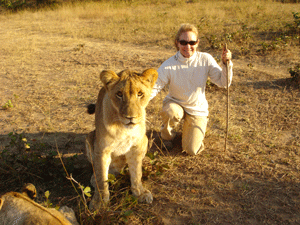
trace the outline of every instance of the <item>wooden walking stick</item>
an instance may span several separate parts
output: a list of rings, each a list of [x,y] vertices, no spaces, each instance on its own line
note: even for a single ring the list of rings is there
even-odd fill
[[[224,152],[226,151],[227,147],[227,139],[228,135],[229,123],[229,60],[227,60],[226,63],[226,68],[227,84],[227,117],[226,126],[225,143]],[[225,43],[225,50],[227,50],[227,43]]]

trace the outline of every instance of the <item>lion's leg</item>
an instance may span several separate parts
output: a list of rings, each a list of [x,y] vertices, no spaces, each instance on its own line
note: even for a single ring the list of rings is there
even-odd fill
[[[109,169],[109,173],[115,175],[119,174],[124,167],[125,167],[126,163],[126,159],[125,155],[120,155],[122,156],[114,157],[112,154],[112,158],[111,163]]]
[[[98,210],[101,205],[101,203],[107,203],[109,200],[109,186],[107,181],[108,179],[108,171],[111,160],[110,152],[108,149],[104,149],[101,151],[99,147],[99,143],[95,143],[95,148],[93,162],[95,181],[95,192],[92,200],[90,204],[90,209],[93,210]]]
[[[143,187],[141,179],[142,179],[142,162],[145,155],[147,149],[148,141],[147,137],[145,135],[145,140],[142,146],[138,147],[133,147],[130,152],[126,153],[126,157],[129,169],[131,182],[131,190],[134,196],[138,197],[139,201],[141,202],[152,203],[153,199],[151,192]]]
[[[89,161],[92,162],[93,155],[94,149],[95,134],[95,130],[91,132],[87,135],[85,142],[85,153]]]

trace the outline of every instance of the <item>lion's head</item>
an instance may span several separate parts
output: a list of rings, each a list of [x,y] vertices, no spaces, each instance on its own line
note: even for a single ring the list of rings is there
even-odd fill
[[[129,70],[125,70],[117,74],[110,70],[105,70],[101,72],[100,77],[105,89],[107,90],[110,100],[115,111],[118,116],[118,120],[126,127],[130,127],[141,122],[145,117],[145,109],[149,101],[152,89],[157,79],[158,75],[157,71],[153,69],[147,69],[142,73],[138,73],[134,71]]]
[[[74,211],[72,209],[65,206],[61,207],[59,211],[55,209],[51,208],[46,208],[32,200],[36,197],[36,187],[32,184],[26,184],[22,189],[22,193],[10,192],[0,196],[0,224],[28,225],[35,224],[42,224],[65,225],[78,225],[75,215]]]

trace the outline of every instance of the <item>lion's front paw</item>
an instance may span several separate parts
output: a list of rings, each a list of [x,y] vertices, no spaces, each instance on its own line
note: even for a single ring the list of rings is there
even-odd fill
[[[98,211],[100,207],[106,205],[109,201],[109,193],[103,194],[102,192],[102,198],[98,195],[100,194],[95,194],[95,195],[92,199],[89,205],[90,212],[91,211]]]
[[[152,194],[149,190],[145,190],[138,198],[139,202],[141,202],[151,204],[153,200],[153,198]]]
[[[99,203],[94,199],[96,198],[93,198],[90,203],[89,206],[89,210],[92,212],[97,211],[100,207]]]

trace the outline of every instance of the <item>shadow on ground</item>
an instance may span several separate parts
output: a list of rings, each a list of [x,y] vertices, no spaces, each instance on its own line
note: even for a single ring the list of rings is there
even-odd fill
[[[54,204],[60,204],[63,200],[69,201],[77,195],[71,183],[67,178],[67,174],[72,176],[76,181],[85,186],[89,186],[89,180],[92,173],[92,168],[83,153],[84,149],[84,142],[85,134],[65,133],[34,133],[36,134],[24,133],[20,134],[14,133],[0,136],[0,195],[9,191],[19,191],[22,186],[26,183],[32,183],[37,187],[38,195],[41,199],[37,200],[43,200],[44,192],[48,190],[52,193],[51,197]],[[60,159],[58,152],[63,156]]]

